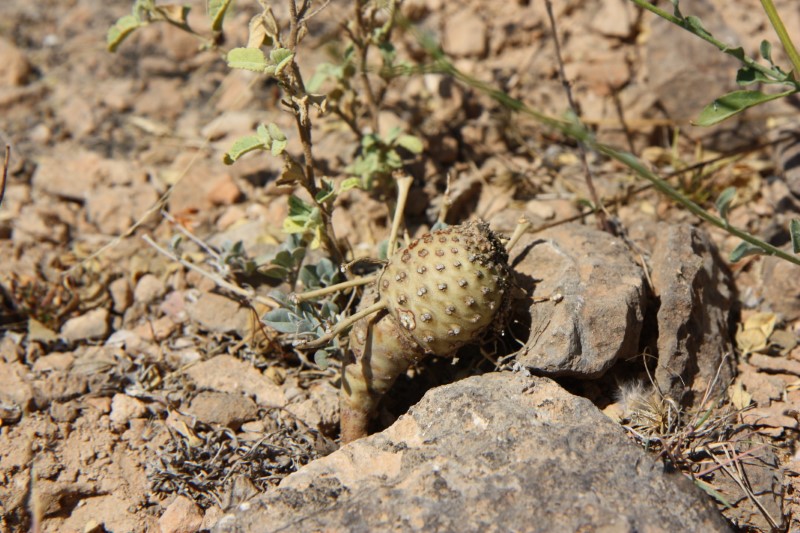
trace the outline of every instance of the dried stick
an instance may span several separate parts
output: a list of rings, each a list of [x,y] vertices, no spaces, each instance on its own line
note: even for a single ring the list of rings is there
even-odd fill
[[[573,97],[570,83],[566,76],[555,19],[552,8],[552,4],[550,0],[545,0],[545,4],[552,30],[557,62],[559,67],[559,73],[568,101],[570,108],[575,115],[576,119],[580,120],[580,113],[577,105]],[[611,230],[606,217],[606,211],[598,195],[594,185],[593,173],[588,162],[586,147],[583,142],[578,141],[579,150],[586,177],[586,181],[590,196],[595,207],[595,213],[598,218],[598,224],[599,228],[606,231]]]
[[[524,216],[519,219],[514,231],[512,235],[509,239],[505,246],[507,252],[509,252],[516,244],[522,236],[525,233],[531,228],[532,224]]]
[[[391,257],[395,251],[399,229],[407,201],[410,188],[413,182],[413,178],[404,174],[395,176],[398,188],[398,197],[392,224],[387,251],[387,257]]]
[[[5,153],[3,167],[2,176],[0,179],[0,207],[2,204],[4,197],[7,179],[10,157],[10,146],[6,144]]]
[[[337,322],[335,326],[323,335],[312,341],[302,341],[296,344],[297,347],[305,349],[313,348],[317,348],[326,344],[332,340],[350,326],[362,318],[382,310],[386,308],[386,304],[382,300],[364,309],[359,311],[348,317]]]
[[[359,77],[366,99],[369,110],[371,130],[375,135],[379,134],[379,107],[377,102],[370,82],[368,76],[368,57],[371,35],[365,31],[363,6],[367,3],[363,0],[357,0],[354,4],[354,14],[355,32],[351,32],[351,36],[356,46],[358,52],[359,66]]]
[[[365,285],[374,281],[378,278],[378,274],[372,276],[362,277],[314,290],[290,294],[290,300],[295,304],[329,294],[350,288]]]

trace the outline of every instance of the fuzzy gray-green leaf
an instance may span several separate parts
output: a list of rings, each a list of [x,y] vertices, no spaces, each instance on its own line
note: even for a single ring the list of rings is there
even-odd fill
[[[230,3],[230,0],[209,0],[208,5],[208,13],[211,20],[211,26],[213,31],[221,31],[223,20]]]
[[[120,44],[135,30],[145,24],[133,15],[127,15],[118,19],[113,26],[110,27],[107,32],[107,47],[110,52],[115,52]]]
[[[229,67],[259,72],[265,72],[267,65],[267,61],[265,55],[260,49],[252,48],[234,48],[227,54],[227,62]]]
[[[260,149],[265,150],[267,148],[262,140],[256,135],[250,135],[236,140],[230,150],[225,154],[223,159],[224,163],[228,165],[232,164],[243,155],[249,152]]]

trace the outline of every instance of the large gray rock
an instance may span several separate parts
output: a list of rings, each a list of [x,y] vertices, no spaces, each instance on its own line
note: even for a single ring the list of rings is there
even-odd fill
[[[525,235],[512,251],[510,259],[520,285],[529,292],[535,287],[534,298],[562,296],[561,301],[530,302],[531,329],[525,346],[520,350],[517,361],[538,373],[555,376],[596,377],[602,375],[618,358],[634,356],[638,351],[645,304],[644,273],[625,244],[619,239],[588,226],[568,224],[534,235]]]
[[[684,403],[698,405],[709,386],[714,385],[713,392],[726,391],[734,372],[731,314],[735,290],[729,271],[718,255],[717,249],[705,232],[686,224],[660,224],[656,226],[655,245],[649,262],[653,289],[660,304],[657,313],[658,334],[657,345],[658,362],[655,371],[656,383],[662,393]]]
[[[429,391],[421,402],[386,431],[355,442],[285,478],[278,488],[241,506],[218,522],[216,532],[250,531],[531,531],[728,531],[727,525],[705,496],[681,475],[670,475],[586,399],[573,396],[548,378],[527,377],[520,373],[495,373],[470,378]]]

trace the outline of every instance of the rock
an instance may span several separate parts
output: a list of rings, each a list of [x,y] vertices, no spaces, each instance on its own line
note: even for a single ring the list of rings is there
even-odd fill
[[[751,143],[757,120],[747,120],[747,115],[740,115],[721,125],[714,127],[702,127],[689,124],[712,99],[712,95],[721,95],[737,89],[735,81],[737,71],[741,66],[740,62],[726,54],[708,53],[707,43],[686,31],[659,17],[648,17],[644,19],[647,25],[647,40],[641,48],[648,68],[631,87],[631,93],[637,93],[637,102],[629,104],[624,98],[622,104],[627,116],[651,116],[663,113],[671,120],[684,123],[683,130],[690,137],[703,139],[705,145],[709,145],[720,151],[730,150]],[[687,9],[685,14],[699,17],[705,29],[722,42],[739,44],[743,39],[726,23],[726,19],[710,0],[693,0],[690,13]],[[696,87],[705,87],[701,92]]]
[[[797,274],[797,266],[777,257],[762,257],[761,273],[763,292],[764,297],[769,306],[773,311],[781,314],[785,320],[790,321],[800,319],[800,278]]]
[[[115,313],[122,314],[130,307],[133,302],[133,295],[129,281],[126,277],[122,277],[116,279],[110,283],[108,288],[113,304],[113,310]]]
[[[88,389],[88,377],[78,372],[70,370],[56,370],[44,373],[43,375],[32,382],[34,389],[34,401],[38,409],[46,409],[54,402],[65,402],[86,393]]]
[[[202,293],[196,300],[188,303],[186,309],[190,319],[198,324],[207,331],[217,333],[230,333],[235,332],[244,337],[247,331],[251,318],[250,310],[242,306],[237,302],[219,294],[211,293]]]
[[[177,329],[179,325],[173,321],[169,316],[163,316],[154,320],[150,320],[134,328],[133,332],[142,339],[146,341],[155,341],[160,342],[170,337]]]
[[[0,64],[0,87],[11,87],[24,85],[28,79],[32,69],[30,64],[22,51],[11,42],[5,39],[0,39],[0,56],[3,60]]]
[[[481,16],[469,8],[461,8],[449,17],[446,22],[446,51],[453,56],[474,56],[481,57],[485,56],[487,51],[488,37],[486,24]]]
[[[242,197],[243,193],[230,175],[225,174],[212,183],[208,192],[208,199],[212,204],[219,205],[231,205],[239,201]]]
[[[222,139],[235,139],[247,135],[251,135],[256,128],[258,121],[251,112],[243,111],[228,111],[220,114],[201,129],[200,133],[203,137],[212,141],[216,141]]]
[[[32,180],[35,192],[43,191],[56,196],[80,202],[84,201],[88,195],[102,180],[100,169],[102,158],[98,155],[91,152],[70,150],[65,150],[58,151],[55,155],[41,158],[33,175]],[[78,175],[82,179],[74,179]]]
[[[124,394],[118,393],[114,395],[111,404],[111,411],[109,417],[113,425],[120,426],[126,426],[130,419],[144,417],[147,413],[147,407],[142,401]]]
[[[80,413],[77,405],[73,402],[68,402],[64,403],[60,402],[52,402],[49,407],[49,413],[52,419],[57,422],[74,422],[78,417]]]
[[[0,360],[0,404],[16,406],[27,412],[31,406],[34,395],[34,390],[27,377],[28,371],[26,367],[20,363],[7,363]]]
[[[176,323],[183,323],[188,317],[188,316],[185,310],[185,304],[186,304],[183,293],[180,291],[172,291],[165,297],[159,306],[159,310]]]
[[[69,239],[70,229],[57,215],[46,207],[35,204],[30,204],[22,207],[19,214],[12,227],[12,239],[15,245],[38,243],[42,241],[60,244],[66,243]]]
[[[209,210],[214,206],[209,198],[211,186],[225,170],[222,164],[193,164],[195,155],[187,153],[177,156],[164,178],[167,182],[175,184],[169,199],[169,213],[177,214]],[[187,168],[192,170],[187,172]]]
[[[191,402],[190,407],[186,410],[187,414],[193,415],[199,420],[208,424],[217,424],[238,431],[243,423],[256,419],[258,415],[258,408],[251,398],[240,394],[210,391],[205,391],[199,393]]]
[[[603,35],[620,38],[625,38],[631,35],[637,23],[637,13],[632,4],[624,0],[605,0],[597,4],[597,11],[589,24],[592,29]]]
[[[334,434],[339,422],[339,390],[329,382],[317,382],[309,389],[307,398],[298,402],[287,405],[286,410],[311,428],[315,428],[327,434]]]
[[[206,531],[212,529],[217,522],[224,514],[222,510],[219,506],[214,505],[206,510],[204,514],[203,521],[200,528],[202,531]]]
[[[697,405],[719,371],[716,391],[724,391],[731,382],[734,370],[734,359],[726,354],[733,354],[731,311],[735,291],[729,271],[718,255],[717,249],[705,232],[686,224],[673,225],[659,224],[656,228],[656,239],[650,261],[651,279],[656,297],[660,303],[657,314],[657,345],[658,361],[655,373],[655,381],[661,392],[678,401],[685,400],[687,404]]]
[[[166,509],[158,521],[160,527],[161,533],[195,533],[200,529],[204,515],[201,509],[190,499],[179,494]]]
[[[535,284],[534,298],[561,296],[561,301],[530,302],[531,331],[525,346],[520,350],[517,360],[523,365],[547,375],[594,378],[602,375],[618,358],[633,356],[638,350],[645,303],[644,275],[628,248],[622,241],[594,228],[574,224],[557,227],[536,235],[525,235],[515,247],[510,258],[519,285],[530,292]]]
[[[276,489],[249,502],[217,522],[217,532],[252,531],[267,523],[273,530],[312,531],[531,531],[579,531],[591,524],[592,531],[729,531],[727,525],[706,496],[681,475],[670,475],[587,400],[571,395],[550,379],[509,373],[492,373],[467,379],[429,391],[418,405],[384,432],[352,443],[286,477]]]
[[[60,336],[67,341],[74,342],[85,340],[102,339],[108,336],[110,332],[110,327],[109,322],[110,314],[108,310],[104,308],[96,308],[82,315],[72,318],[65,322],[60,331]]]
[[[137,220],[148,212],[158,202],[158,193],[148,184],[135,184],[133,185],[113,185],[93,190],[88,196],[86,204],[87,219],[97,227],[100,232],[107,234],[121,234],[127,231]]]
[[[79,94],[71,94],[64,96],[56,94],[53,99],[58,103],[55,107],[56,116],[59,121],[63,123],[64,129],[69,132],[73,139],[83,139],[97,129],[98,117],[92,102],[87,98]]]
[[[195,382],[198,388],[222,392],[237,394],[245,393],[254,397],[259,406],[274,407],[283,407],[286,402],[282,389],[271,380],[251,365],[230,355],[224,354],[216,356],[209,360],[196,364],[188,369],[187,373]]]
[[[151,303],[155,300],[162,297],[166,292],[166,287],[163,281],[156,276],[151,274],[146,274],[139,279],[134,290],[134,301],[146,305]]]
[[[34,362],[31,369],[35,372],[68,371],[76,359],[72,353],[59,353],[55,352],[41,357]]]

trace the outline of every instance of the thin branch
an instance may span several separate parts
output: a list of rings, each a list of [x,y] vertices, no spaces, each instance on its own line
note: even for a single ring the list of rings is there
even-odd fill
[[[10,159],[10,146],[6,145],[5,149],[5,153],[2,174],[0,178],[0,207],[3,201],[6,187],[8,171]]]
[[[371,129],[374,134],[379,134],[379,108],[368,75],[368,61],[369,47],[371,43],[371,36],[365,27],[363,9],[366,3],[362,0],[357,0],[354,4],[355,11],[354,16],[355,30],[351,36],[358,52],[359,68],[359,77],[366,99],[369,111]]]
[[[405,208],[410,188],[414,179],[407,175],[402,175],[395,178],[398,188],[398,197],[392,224],[387,251],[387,257],[391,257],[395,252],[399,228],[402,221]]]
[[[216,285],[248,300],[253,301],[272,308],[277,308],[282,305],[272,298],[255,295],[251,292],[229,282],[218,275],[208,271],[175,255],[157,244],[151,239],[149,235],[143,235],[142,239],[157,251],[187,268],[213,281]]]
[[[220,254],[210,246],[187,229],[181,224],[166,210],[162,210],[161,215],[168,221],[183,235],[200,247],[203,251],[216,259],[220,259]]]
[[[365,285],[375,281],[378,277],[378,275],[357,278],[333,285],[314,290],[290,294],[290,300],[295,304],[322,296],[354,287]]]
[[[332,340],[347,328],[362,318],[378,312],[386,308],[386,303],[381,300],[376,303],[348,317],[341,320],[329,331],[315,340],[306,342],[302,341],[296,345],[299,349],[309,349],[318,348],[326,344]]]
[[[570,108],[575,116],[576,120],[580,120],[580,111],[574,99],[571,88],[571,84],[566,75],[561,50],[555,18],[553,12],[551,0],[545,0],[545,4],[549,19],[553,35],[556,57],[559,69],[559,74]],[[579,141],[578,144],[580,155],[585,174],[587,187],[594,206],[599,228],[607,231],[610,229],[606,215],[605,208],[601,202],[594,185],[594,181],[593,172],[588,162],[585,143]]]
[[[509,252],[516,244],[523,235],[530,229],[532,225],[528,219],[522,216],[518,221],[517,225],[512,235],[509,239],[505,246],[507,252]]]

